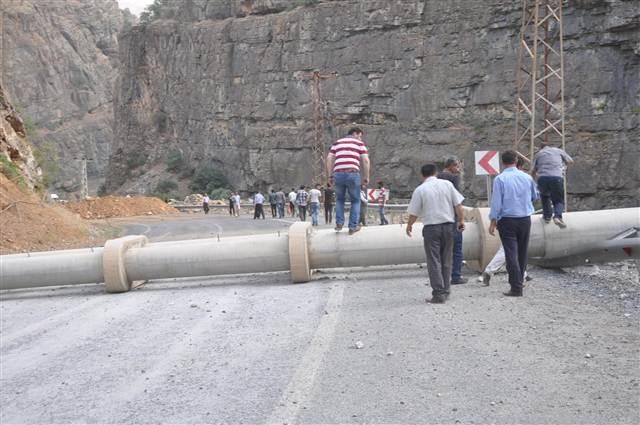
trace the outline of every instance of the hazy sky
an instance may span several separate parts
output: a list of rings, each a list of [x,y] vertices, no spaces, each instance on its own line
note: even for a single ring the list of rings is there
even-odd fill
[[[117,0],[121,9],[125,9],[128,8],[133,14],[138,15],[145,9],[145,7],[154,2],[151,0]]]

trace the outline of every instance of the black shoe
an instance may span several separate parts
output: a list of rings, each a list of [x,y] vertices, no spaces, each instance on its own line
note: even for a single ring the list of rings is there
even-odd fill
[[[352,235],[357,232],[361,230],[361,226],[357,226],[354,228],[350,228],[349,231],[349,235]]]
[[[533,280],[533,277],[529,275],[528,274],[525,278],[525,279],[527,282]]]
[[[338,232],[342,230],[343,226],[342,224],[336,224],[336,227],[333,229]]]
[[[468,281],[468,279],[461,277],[457,279],[451,279],[453,280],[449,283],[452,285],[466,284]]]
[[[489,273],[483,272],[482,277],[482,282],[484,286],[490,286],[491,275]]]
[[[435,304],[444,304],[446,300],[445,296],[439,295],[435,295],[437,296],[431,296],[433,297],[429,300],[427,300],[428,303]]]
[[[503,295],[511,297],[522,297],[523,295],[523,291],[521,290],[516,290],[512,288],[509,292],[502,293],[504,294]]]

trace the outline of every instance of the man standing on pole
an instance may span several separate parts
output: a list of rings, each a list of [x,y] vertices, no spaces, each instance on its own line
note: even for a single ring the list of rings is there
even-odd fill
[[[539,198],[536,185],[531,176],[517,169],[516,165],[517,155],[515,151],[509,150],[502,153],[502,161],[505,168],[495,179],[493,185],[493,192],[489,217],[491,221],[488,233],[493,236],[497,227],[504,251],[511,290],[503,294],[507,296],[521,297],[523,293],[524,272],[526,271],[528,246],[531,223],[530,216],[534,213],[533,202]]]
[[[454,228],[453,233],[453,255],[452,266],[451,285],[463,284],[467,283],[468,280],[462,276],[463,252],[463,233]],[[448,158],[445,162],[445,169],[437,175],[438,178],[450,181],[458,192],[460,192],[460,186],[461,164],[457,158]]]
[[[537,179],[538,187],[542,201],[543,211],[543,218],[545,223],[549,223],[553,217],[554,224],[558,225],[561,229],[567,227],[562,218],[562,214],[565,210],[564,187],[564,173],[565,167],[573,162],[572,158],[563,150],[543,143],[540,149],[534,158],[532,166],[532,173]]]
[[[337,140],[331,147],[327,157],[327,175],[331,176],[328,185],[335,185],[336,201],[336,231],[342,230],[344,223],[344,213],[346,193],[348,192],[351,204],[348,226],[350,236],[360,230],[359,222],[360,208],[360,184],[368,184],[369,178],[370,164],[367,147],[362,140],[363,131],[359,128],[355,127],[349,130],[348,136]],[[363,169],[361,180],[360,167],[361,163]]]
[[[462,206],[463,196],[456,190],[451,182],[436,178],[437,167],[433,164],[425,164],[420,171],[425,181],[414,190],[408,209],[409,217],[405,233],[410,237],[412,236],[412,227],[418,217],[422,217],[423,227],[422,231],[426,256],[429,279],[432,289],[432,298],[429,302],[436,304],[444,303],[449,298],[453,245],[453,235],[454,229],[462,232],[464,228],[464,214]]]

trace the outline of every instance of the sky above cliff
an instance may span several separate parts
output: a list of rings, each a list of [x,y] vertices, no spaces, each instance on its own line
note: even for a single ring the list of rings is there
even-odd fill
[[[149,5],[154,2],[151,0],[117,0],[119,5],[120,9],[129,9],[131,13],[135,14],[135,15],[139,16],[142,11]]]

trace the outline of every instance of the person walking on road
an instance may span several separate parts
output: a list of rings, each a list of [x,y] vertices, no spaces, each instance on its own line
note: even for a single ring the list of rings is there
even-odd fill
[[[517,155],[515,151],[509,150],[502,153],[501,159],[505,168],[495,179],[493,185],[493,192],[489,217],[491,221],[488,233],[493,236],[497,227],[505,254],[506,267],[509,277],[510,290],[503,295],[519,297],[523,295],[523,283],[527,262],[527,255],[531,221],[530,216],[534,213],[533,202],[539,198],[535,183],[531,176],[516,168]]]
[[[203,196],[203,210],[205,215],[207,215],[208,214],[210,209],[209,207],[210,199],[207,193],[204,193]]]
[[[454,228],[453,233],[453,239],[454,243],[453,248],[452,273],[451,280],[451,285],[464,284],[468,282],[468,279],[462,276],[463,254],[463,236],[461,232]],[[450,181],[458,192],[460,192],[461,162],[456,158],[448,158],[445,162],[445,169],[437,175],[438,178]]]
[[[331,176],[327,186],[335,186],[336,200],[336,231],[342,230],[345,221],[344,214],[346,194],[348,193],[351,203],[350,214],[348,224],[350,236],[359,231],[360,200],[359,191],[361,183],[367,185],[369,180],[370,162],[367,147],[362,140],[363,132],[360,128],[355,127],[349,130],[348,136],[337,140],[331,147],[327,156],[327,174]],[[362,165],[362,180],[360,172],[360,165]]]
[[[309,198],[310,212],[313,226],[319,226],[319,221],[320,203],[322,194],[319,189],[319,185],[317,185],[309,191]]]
[[[379,210],[380,225],[389,225],[388,221],[385,216],[385,209],[386,201],[388,194],[387,190],[384,186],[384,184],[381,180],[378,184],[378,192],[377,199]]]
[[[277,199],[275,189],[272,189],[270,194],[269,195],[269,201],[271,209],[272,217],[272,218],[276,218],[277,216]]]
[[[296,213],[296,203],[297,193],[294,188],[292,188],[288,195],[289,203],[289,212],[291,217],[295,217]]]
[[[360,190],[360,205],[359,224],[363,226],[367,226],[366,221],[366,217],[368,205],[368,200],[367,189],[366,185],[362,184]]]
[[[297,193],[296,202],[298,206],[299,213],[299,217],[301,221],[306,221],[307,204],[309,196],[309,193],[305,190],[305,186],[302,185]]]
[[[235,216],[239,217],[240,213],[240,207],[241,199],[239,193],[236,192],[234,196],[234,210]]]
[[[281,187],[277,193],[276,191],[276,203],[277,215],[279,219],[283,219],[285,214],[284,209],[285,208],[286,196]]]
[[[443,303],[449,298],[453,248],[453,230],[463,231],[465,227],[462,203],[464,197],[456,190],[451,182],[436,177],[437,167],[433,164],[425,164],[420,170],[425,181],[414,190],[408,208],[409,217],[405,233],[411,238],[414,224],[419,216],[421,217],[423,225],[422,231],[426,256],[429,279],[432,289],[432,297],[430,302],[436,304]]]
[[[253,199],[254,207],[254,219],[259,219],[261,216],[263,220],[265,217],[263,206],[265,199],[265,197],[259,192],[257,192],[254,196],[254,201]]]
[[[329,224],[332,223],[333,217],[333,211],[335,198],[335,194],[334,190],[329,187],[325,187],[323,196],[324,202],[325,224]]]
[[[532,174],[537,180],[538,188],[542,202],[543,212],[543,218],[545,223],[549,223],[553,217],[554,224],[558,225],[561,228],[565,228],[566,224],[563,220],[562,215],[565,209],[564,188],[564,171],[569,164],[573,163],[573,159],[562,149],[542,144],[541,148],[535,156],[532,165]]]
[[[230,192],[228,199],[229,205],[229,214],[230,216],[234,216],[235,214],[235,196],[233,192]]]

